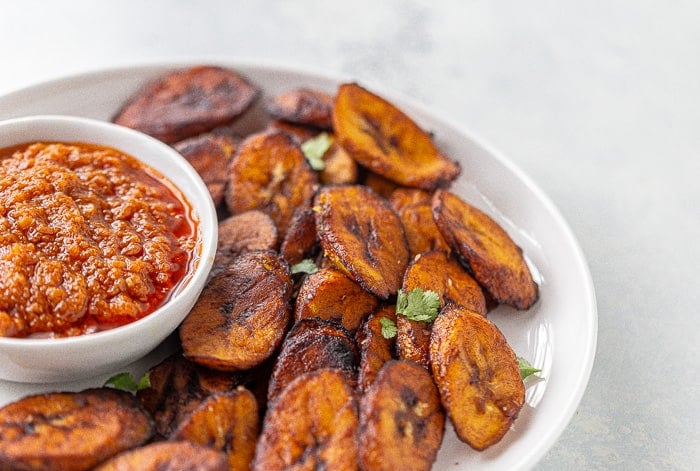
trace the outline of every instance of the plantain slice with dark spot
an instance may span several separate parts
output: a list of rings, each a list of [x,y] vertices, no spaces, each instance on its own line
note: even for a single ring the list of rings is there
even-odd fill
[[[173,147],[193,166],[204,182],[211,196],[215,206],[220,205],[224,200],[226,181],[226,175],[229,163],[236,149],[236,145],[233,139],[222,134],[205,133],[176,142]]]
[[[186,441],[177,442],[157,442],[127,451],[107,461],[95,469],[95,471],[180,471],[184,470],[193,471],[226,471],[230,469],[225,455],[213,449]]]
[[[304,318],[334,319],[350,332],[356,331],[360,324],[376,307],[379,301],[375,296],[365,290],[339,270],[332,268],[323,268],[305,277],[297,296],[294,315],[297,321]]]
[[[260,92],[237,72],[214,66],[197,66],[171,72],[149,83],[134,95],[116,115],[113,119],[115,123],[141,131],[169,144],[209,131],[219,126],[233,121],[249,108]]]
[[[269,115],[275,118],[293,123],[313,126],[318,128],[328,130],[332,128],[332,114],[334,98],[329,94],[319,90],[304,87],[292,89],[274,96],[265,102],[265,108]]]
[[[270,379],[268,391],[268,403],[273,402],[287,385],[302,374],[324,368],[332,368],[336,369],[344,374],[348,383],[354,388],[357,383],[358,351],[354,339],[349,332],[333,321],[328,321],[316,318],[308,318],[297,321],[286,337],[274,365]]]
[[[315,222],[315,215],[312,208],[297,208],[294,213],[291,219],[286,233],[280,245],[280,255],[291,265],[299,263],[307,256],[312,254],[317,247],[316,229]]]
[[[211,276],[230,264],[235,257],[245,252],[260,250],[276,250],[278,236],[277,229],[271,218],[262,211],[250,210],[226,218],[218,223],[218,240],[217,251]]]
[[[538,299],[538,288],[523,256],[522,250],[499,224],[485,213],[461,199],[459,196],[445,190],[437,190],[433,196],[432,203],[433,216],[439,229],[448,243],[458,255],[464,259],[477,282],[483,287],[496,302],[509,305],[522,310],[529,309]]]
[[[214,276],[205,287],[199,299],[179,328],[184,356],[199,364],[222,371],[239,371],[249,369],[261,363],[273,353],[283,339],[290,317],[289,299],[292,289],[292,280],[288,264],[274,251],[254,251],[242,254],[235,258],[227,268]]]
[[[391,471],[400,470],[413,471],[430,470],[436,458],[444,433],[445,415],[442,408],[438,391],[429,372],[413,362],[402,360],[392,360],[384,365],[373,384],[360,400],[360,422],[358,436],[359,459],[361,469],[382,470]]]
[[[316,227],[321,246],[325,254],[335,265],[346,273],[364,289],[382,299],[386,299],[397,292],[409,260],[408,249],[401,221],[385,200],[366,187],[358,185],[324,187],[316,195],[314,206],[316,213]]]
[[[273,220],[279,231],[278,236],[283,238],[296,207],[308,207],[317,186],[317,175],[308,164],[298,144],[284,132],[252,134],[239,145],[238,151],[229,168],[226,198],[227,207],[232,214],[236,214],[253,209],[258,209],[268,214]]]
[[[355,83],[341,84],[338,90],[333,111],[333,129],[340,143],[360,165],[384,177],[401,185],[422,188],[428,190],[447,185],[459,175],[460,167],[441,153],[434,144],[430,135],[420,128],[413,120],[391,103]]]
[[[86,470],[123,451],[141,445],[150,439],[154,432],[152,419],[131,394],[116,389],[99,388],[75,392],[59,392],[29,396],[0,408],[0,469],[35,470]]]
[[[431,336],[430,353],[431,367],[434,379],[440,392],[441,400],[454,426],[457,436],[476,450],[483,450],[501,440],[516,418],[524,403],[525,392],[515,354],[498,328],[490,321],[480,314],[456,305],[446,305],[434,323]]]
[[[395,341],[393,337],[386,338],[383,334],[382,329],[382,319],[384,318],[394,323],[396,322],[395,305],[384,304],[380,306],[369,316],[358,330],[356,334],[356,339],[360,355],[360,360],[358,376],[358,385],[359,389],[362,393],[366,392],[374,381],[378,373],[384,365],[386,363],[394,358]]]
[[[252,468],[256,471],[270,471],[291,469],[358,470],[356,436],[358,425],[357,406],[352,387],[348,384],[345,376],[342,372],[332,369],[322,369],[303,374],[290,383],[270,406],[265,416]]]
[[[353,158],[335,141],[323,155],[324,167],[319,174],[320,183],[327,185],[334,184],[352,184],[357,183],[359,176],[359,169],[357,164]]]
[[[241,374],[212,370],[198,365],[184,358],[180,352],[176,352],[149,370],[150,387],[137,391],[137,396],[142,405],[153,417],[157,434],[161,438],[168,438],[182,421],[208,397],[213,394],[232,392],[243,380]]]
[[[185,440],[215,449],[226,454],[229,462],[229,470],[234,471],[249,470],[254,456],[259,430],[258,406],[252,393],[242,386],[230,393],[216,394],[208,397],[183,421],[170,437],[170,440]]]
[[[450,248],[438,228],[433,218],[431,206],[431,193],[424,190],[407,188],[399,188],[391,193],[390,202],[393,208],[399,216],[403,224],[410,253],[412,258],[418,255],[431,250],[442,250],[449,253]]]

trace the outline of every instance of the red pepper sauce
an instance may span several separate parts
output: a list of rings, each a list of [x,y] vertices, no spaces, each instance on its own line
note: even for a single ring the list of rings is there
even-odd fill
[[[0,150],[0,337],[60,337],[80,335],[119,326],[147,316],[165,302],[173,290],[183,279],[198,255],[196,240],[197,227],[189,204],[177,188],[155,170],[132,157],[112,148],[82,143],[30,143]]]

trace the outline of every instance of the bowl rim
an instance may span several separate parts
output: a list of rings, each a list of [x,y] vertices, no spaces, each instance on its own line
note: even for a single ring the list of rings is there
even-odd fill
[[[129,323],[102,331],[74,336],[54,338],[50,337],[0,337],[0,348],[27,348],[48,349],[85,346],[92,343],[117,341],[134,334],[169,312],[174,308],[176,300],[191,295],[196,299],[202,289],[211,268],[216,250],[218,234],[216,230],[216,210],[207,187],[198,173],[186,159],[172,147],[142,132],[113,123],[96,119],[69,115],[49,114],[40,114],[0,120],[0,134],[5,128],[41,125],[48,125],[62,127],[79,125],[86,129],[86,134],[109,133],[119,140],[127,140],[135,144],[142,145],[168,156],[194,187],[196,194],[188,194],[162,170],[142,160],[139,156],[120,149],[118,145],[101,143],[98,138],[94,140],[76,139],[47,139],[43,142],[85,142],[110,147],[129,155],[157,172],[179,191],[191,208],[191,215],[197,224],[196,247],[199,253],[191,268],[173,289],[173,295],[149,314]],[[23,143],[39,142],[43,140],[31,138],[14,144],[0,145],[2,149]],[[212,230],[203,230],[210,225]]]

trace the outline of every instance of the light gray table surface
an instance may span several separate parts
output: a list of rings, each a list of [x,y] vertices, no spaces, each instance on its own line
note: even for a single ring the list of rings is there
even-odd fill
[[[352,75],[410,97],[476,132],[515,162],[549,195],[567,220],[585,253],[596,289],[599,317],[597,353],[588,388],[572,421],[536,469],[700,469],[700,322],[699,303],[700,242],[700,2],[689,1],[480,1],[360,0],[343,2],[283,1],[72,1],[0,0],[0,94],[51,78],[107,67],[164,59],[219,58],[257,60]]]

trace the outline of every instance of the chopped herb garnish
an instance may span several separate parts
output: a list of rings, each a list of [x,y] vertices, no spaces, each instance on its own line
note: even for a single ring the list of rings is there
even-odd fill
[[[150,387],[151,386],[149,373],[147,371],[137,382],[131,373],[125,372],[114,375],[105,382],[104,386],[110,386],[116,389],[132,392],[139,391]]]
[[[398,290],[397,299],[396,312],[405,315],[409,320],[418,321],[429,323],[436,319],[440,308],[440,298],[438,294],[433,291],[424,291],[420,288],[415,288],[406,294],[403,290]]]
[[[517,360],[520,372],[521,379],[523,380],[529,376],[541,371],[541,369],[534,368],[527,360],[521,357],[517,357]]]
[[[300,262],[291,266],[291,273],[294,274],[302,273],[311,274],[317,272],[318,268],[314,262],[310,259],[305,259]]]
[[[323,159],[325,152],[329,149],[333,142],[333,139],[328,134],[324,132],[302,143],[301,149],[310,165],[314,170],[319,171],[325,169],[325,163]]]
[[[395,323],[390,319],[386,317],[380,317],[381,332],[382,336],[386,339],[394,338],[397,334],[397,327]]]

